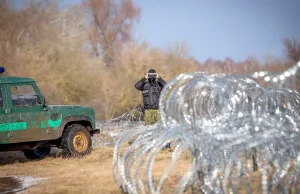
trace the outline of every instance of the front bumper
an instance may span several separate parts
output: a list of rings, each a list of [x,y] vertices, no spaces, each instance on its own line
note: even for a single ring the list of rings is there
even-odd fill
[[[93,129],[92,134],[92,135],[95,134],[100,134],[100,129]]]

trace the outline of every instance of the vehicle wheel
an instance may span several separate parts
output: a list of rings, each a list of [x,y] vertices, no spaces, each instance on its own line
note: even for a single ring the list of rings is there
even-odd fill
[[[82,125],[78,124],[73,124],[69,126],[65,129],[65,130],[62,137],[62,148],[64,153],[68,156],[76,157],[80,157],[91,153],[92,145],[92,140],[90,134],[87,129],[87,128]]]
[[[26,158],[29,159],[35,160],[36,159],[43,159],[45,157],[50,154],[51,148],[50,146],[46,147],[43,147],[37,148],[33,150],[23,150],[23,152]]]

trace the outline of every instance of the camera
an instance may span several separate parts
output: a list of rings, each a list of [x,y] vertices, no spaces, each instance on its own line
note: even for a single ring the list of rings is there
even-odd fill
[[[148,73],[148,77],[149,79],[153,79],[157,78],[157,74],[155,73]]]

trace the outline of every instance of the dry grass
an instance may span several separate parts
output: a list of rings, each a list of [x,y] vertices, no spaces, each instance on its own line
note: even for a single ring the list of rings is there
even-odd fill
[[[78,159],[68,159],[60,157],[56,157],[53,155],[41,161],[27,161],[19,152],[9,157],[8,154],[1,154],[1,163],[9,162],[7,164],[0,166],[0,171],[2,176],[7,176],[16,175],[48,178],[40,184],[29,189],[27,193],[119,193],[120,191],[117,186],[113,177],[112,170],[112,148],[101,148],[93,151],[92,154],[84,158]],[[18,162],[11,163],[13,159],[17,159],[20,161]]]
[[[116,183],[113,174],[112,164],[113,154],[113,148],[98,148],[93,150],[92,154],[80,159],[68,159],[58,156],[54,153],[43,160],[37,161],[27,161],[21,152],[14,152],[0,153],[0,176],[29,176],[46,178],[40,183],[24,191],[24,193],[121,193],[120,189]],[[185,174],[190,166],[192,157],[188,152],[183,152],[161,188],[161,193],[173,193],[178,183]],[[247,189],[251,189],[252,192],[257,193],[261,193],[261,175],[259,171],[253,172],[248,171],[244,176],[240,177],[237,176],[238,173],[232,177],[232,181],[226,181],[226,185],[235,187],[238,191],[238,193],[247,193]],[[153,184],[156,188],[158,181],[170,163],[172,153],[171,150],[162,150],[158,155],[154,163],[152,172],[154,177]],[[144,168],[141,168],[142,177],[145,177],[144,172],[145,174]],[[190,187],[185,193],[193,193]],[[272,192],[276,193],[276,187]],[[121,151],[122,153],[125,149],[125,146]],[[147,184],[143,178],[145,186]],[[291,194],[296,192],[291,190]],[[132,170],[132,176],[134,173]],[[297,186],[300,186],[300,182]],[[269,173],[274,173],[274,171]]]
[[[0,153],[0,160],[2,165],[0,167],[0,176],[30,176],[47,178],[39,184],[28,189],[25,193],[120,193],[121,191],[114,180],[112,168],[113,148],[100,148],[93,150],[92,154],[86,157],[79,159],[69,159],[58,157],[54,154],[53,154],[41,161],[29,161],[24,158],[21,152],[14,152]],[[155,163],[154,170],[154,177],[160,176],[168,164],[171,156],[171,151],[162,151],[158,159]],[[184,158],[176,165],[176,170],[172,172],[168,184],[171,188],[178,180],[180,175],[184,173],[189,163],[189,157],[184,156]],[[167,194],[168,190],[164,189]]]

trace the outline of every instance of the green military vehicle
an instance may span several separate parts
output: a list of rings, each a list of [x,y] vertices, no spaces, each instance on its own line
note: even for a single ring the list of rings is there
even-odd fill
[[[101,132],[95,128],[95,114],[93,108],[79,106],[47,105],[46,101],[44,97],[33,79],[29,78],[11,77],[0,77],[0,151],[13,151],[22,150],[28,159],[41,159],[49,154],[52,147],[57,147],[62,149],[68,156],[82,156],[90,153],[92,148],[92,144],[91,135]]]

